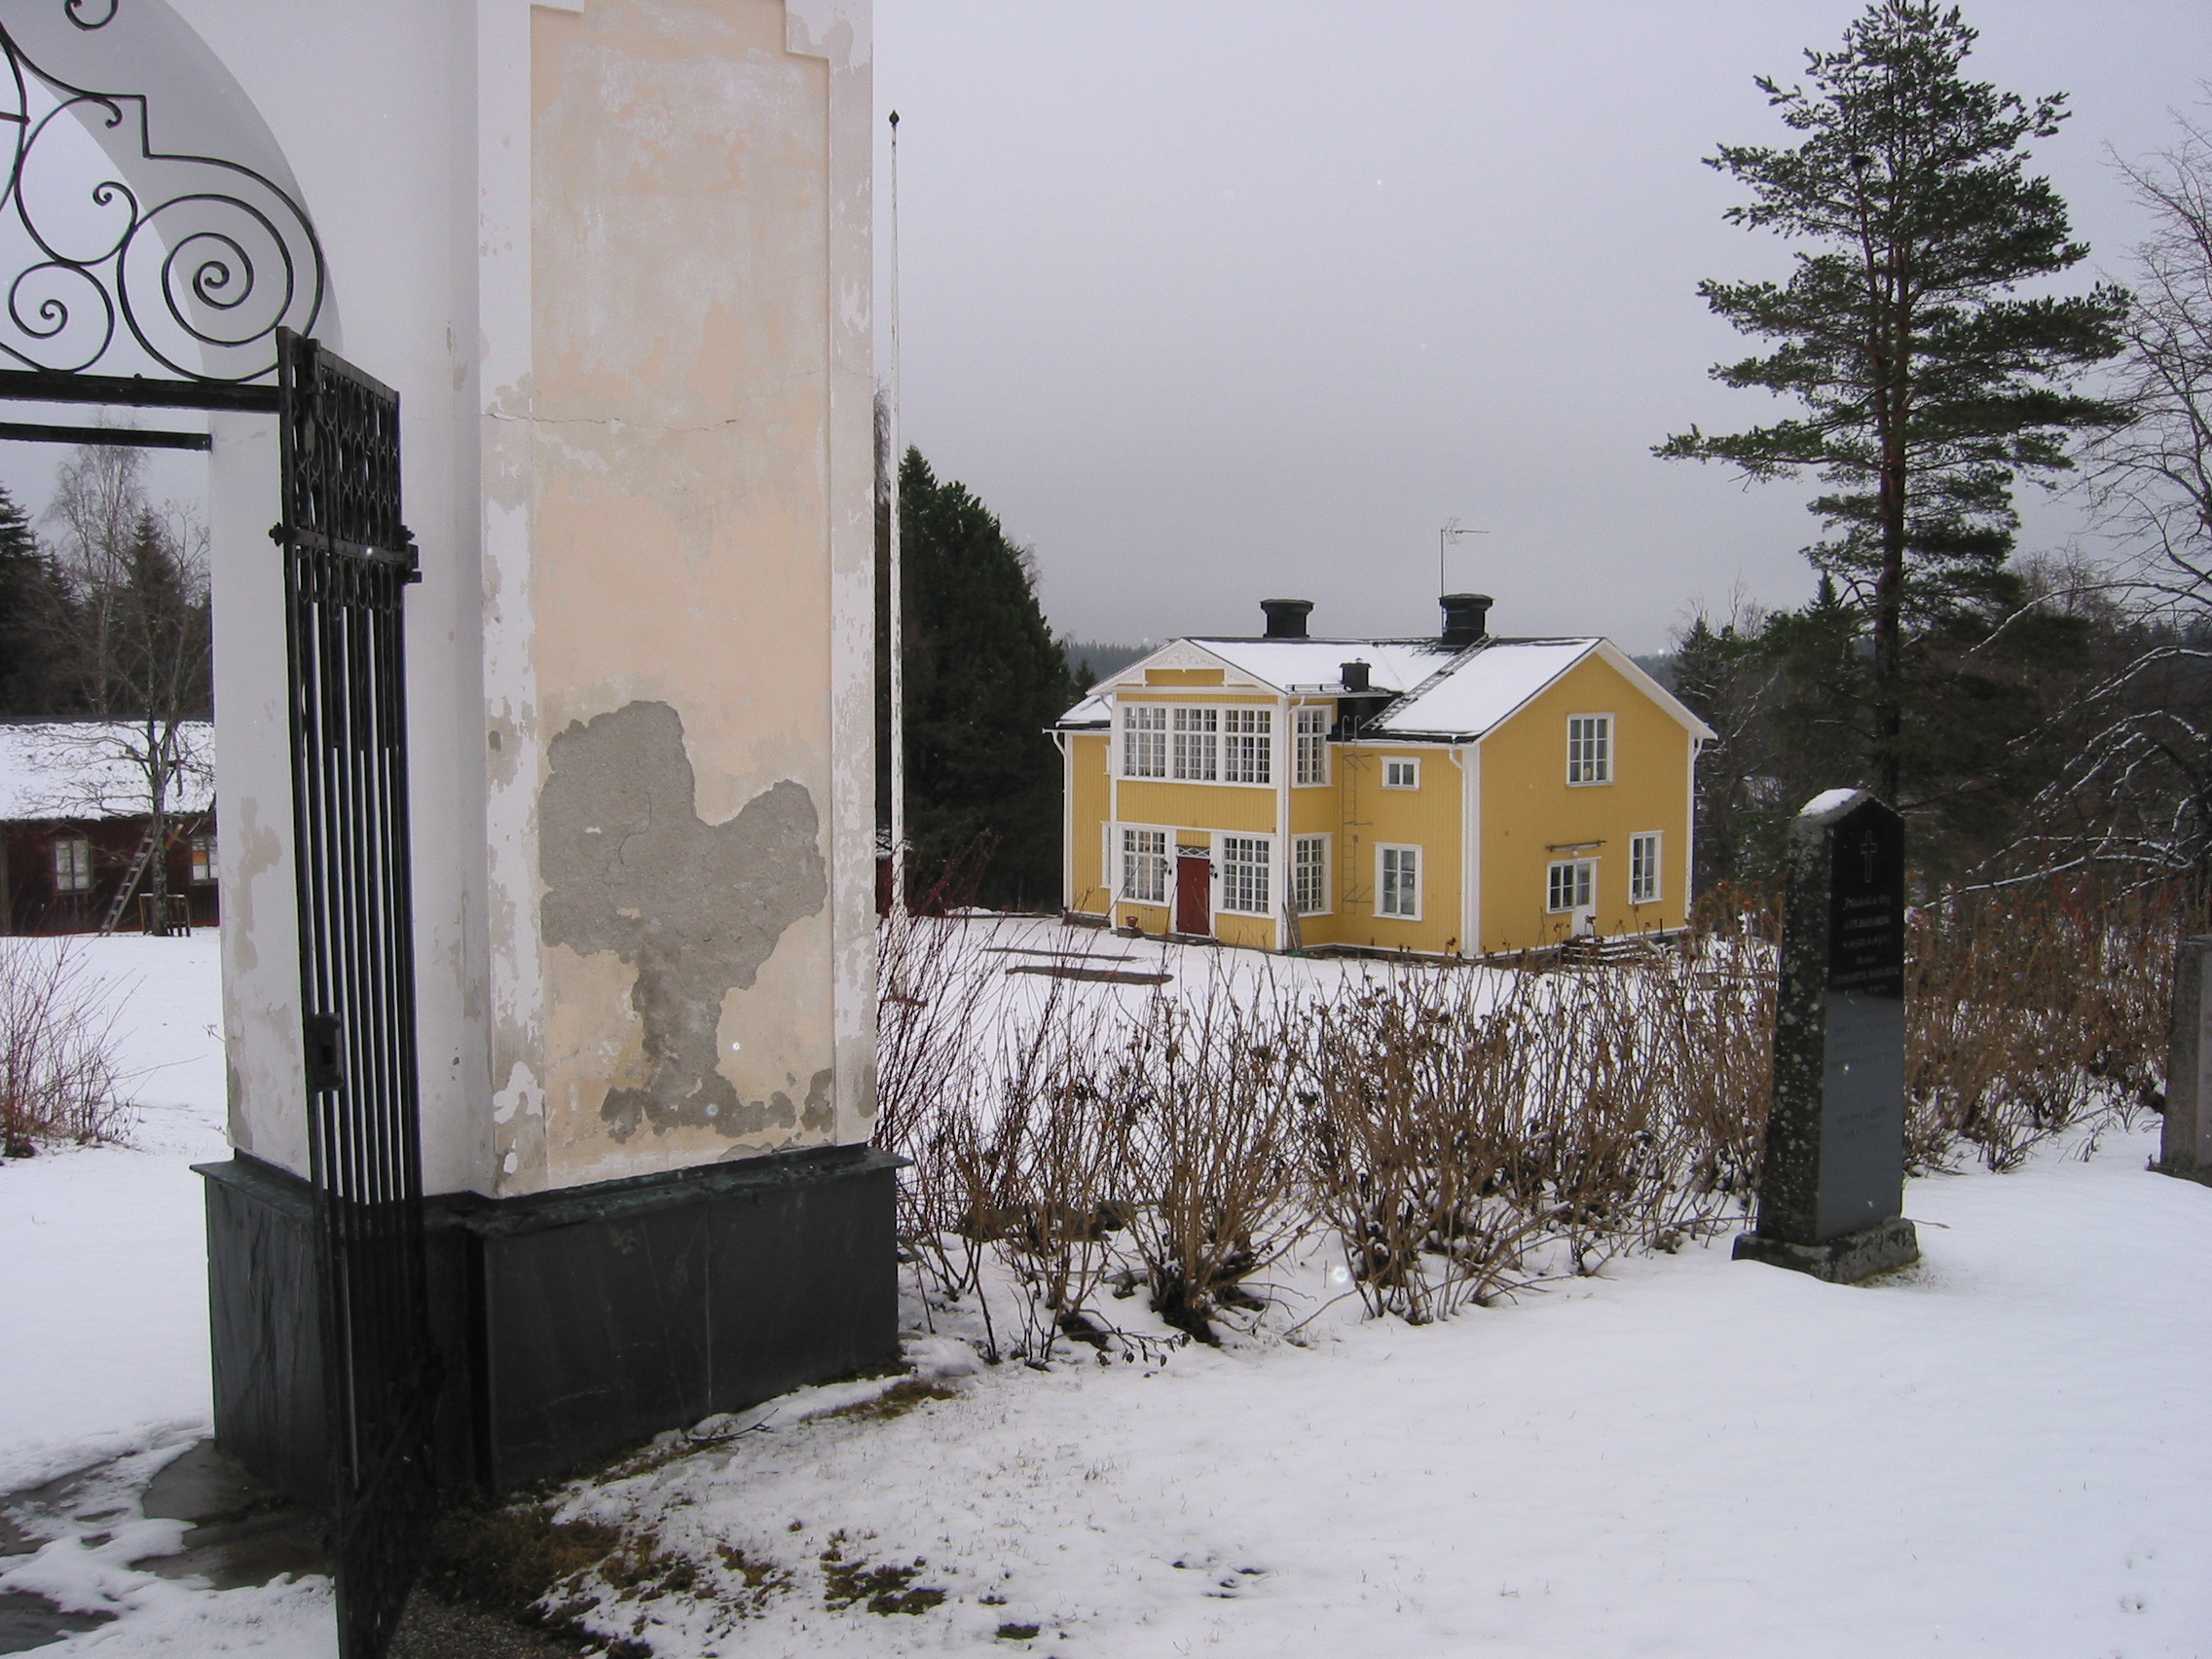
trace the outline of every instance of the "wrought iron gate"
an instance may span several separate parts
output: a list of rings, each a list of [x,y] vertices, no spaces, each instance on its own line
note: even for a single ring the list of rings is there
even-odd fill
[[[307,337],[277,332],[281,521],[274,532],[283,562],[307,1077],[331,1459],[340,1650],[345,1659],[372,1659],[385,1651],[421,1562],[435,1499],[432,1434],[439,1367],[428,1328],[423,1221],[410,894],[402,591],[418,578],[416,550],[401,518],[398,396]]]

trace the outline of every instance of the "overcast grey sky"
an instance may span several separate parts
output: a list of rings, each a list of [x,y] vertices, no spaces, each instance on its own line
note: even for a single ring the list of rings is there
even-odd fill
[[[1420,4],[1383,0],[877,0],[876,89],[900,125],[904,432],[944,475],[967,481],[1035,551],[1053,626],[1092,639],[1257,631],[1262,596],[1313,598],[1315,632],[1419,632],[1434,626],[1438,526],[1456,515],[1492,533],[1456,543],[1449,585],[1493,593],[1501,633],[1604,632],[1635,651],[1661,648],[1693,601],[1799,604],[1812,584],[1798,550],[1818,533],[1796,484],[1745,488],[1723,469],[1656,461],[1648,446],[1692,423],[1728,430],[1761,418],[1758,399],[1714,386],[1704,371],[1744,347],[1694,296],[1698,278],[1782,273],[1784,244],[1720,222],[1738,193],[1700,161],[1719,142],[1784,138],[1752,76],[1795,77],[1804,46],[1833,46],[1861,6],[1836,0]],[[1965,10],[1983,37],[1969,70],[2023,94],[2069,92],[2075,118],[2036,157],[2069,201],[2095,266],[2118,271],[2143,225],[2102,157],[2158,147],[2212,69],[2212,6],[2197,0],[1976,0]],[[2075,534],[2073,511],[2028,491],[2024,552]]]

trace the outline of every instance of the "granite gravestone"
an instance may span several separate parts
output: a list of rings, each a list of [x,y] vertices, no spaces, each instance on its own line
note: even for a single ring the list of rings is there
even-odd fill
[[[1904,1112],[1903,1028],[1904,931],[1902,822],[1895,811],[1862,791],[1830,791],[1806,805],[1792,826],[1784,920],[1782,975],[1775,1039],[1774,1079],[1755,1231],[1736,1239],[1734,1255],[1849,1283],[1917,1261],[1916,1230],[1901,1215]]]
[[[2176,956],[2167,1088],[2157,1170],[2212,1184],[2212,938],[2197,937],[2181,940]]]

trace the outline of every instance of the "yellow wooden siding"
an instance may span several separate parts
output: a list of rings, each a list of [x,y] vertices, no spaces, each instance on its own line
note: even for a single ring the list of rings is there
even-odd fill
[[[1337,942],[1439,953],[1461,949],[1462,881],[1460,836],[1463,774],[1446,746],[1363,744],[1339,746],[1332,756],[1342,816],[1334,846],[1335,912],[1303,928],[1308,944]],[[1419,848],[1419,918],[1413,920],[1378,915],[1378,848],[1386,844]],[[1411,791],[1382,788],[1383,763],[1386,758],[1411,758],[1419,761],[1419,788]]]
[[[1589,857],[1597,859],[1596,926],[1607,936],[1682,926],[1687,889],[1688,789],[1692,734],[1609,663],[1591,655],[1483,741],[1480,747],[1481,932],[1484,951],[1508,951],[1553,943],[1568,932],[1569,918],[1547,914],[1547,866],[1555,858]],[[1567,783],[1568,717],[1605,713],[1613,716],[1612,784],[1577,786]],[[1627,903],[1631,835],[1648,830],[1661,832],[1662,872],[1659,903],[1633,907]],[[1587,852],[1552,851],[1553,845],[1601,841]]]
[[[1069,908],[1101,915],[1108,910],[1111,897],[1111,873],[1101,868],[1104,852],[1102,828],[1109,814],[1108,737],[1102,733],[1073,735],[1068,738],[1073,785],[1073,811],[1070,822],[1071,890],[1065,901]]]
[[[1272,786],[1215,785],[1124,779],[1119,784],[1119,819],[1124,824],[1218,830],[1243,833],[1273,833],[1278,794]]]
[[[1117,693],[1120,701],[1135,703],[1159,703],[1194,707],[1211,707],[1227,705],[1257,705],[1271,707],[1277,706],[1279,700],[1265,692],[1225,690],[1213,695],[1198,698],[1168,690],[1133,688]]]
[[[1214,937],[1226,945],[1272,949],[1275,943],[1273,924],[1271,918],[1233,912],[1217,911],[1214,917]]]
[[[1176,669],[1154,668],[1146,671],[1146,682],[1148,685],[1184,686],[1219,686],[1225,683],[1225,671],[1218,668]]]

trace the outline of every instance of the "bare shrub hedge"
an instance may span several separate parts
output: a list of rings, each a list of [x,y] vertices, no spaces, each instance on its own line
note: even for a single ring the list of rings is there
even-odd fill
[[[0,937],[0,1157],[24,1157],[43,1143],[66,1141],[82,1144],[123,1138],[129,1118],[114,1051],[115,1012],[92,975],[76,940]]]
[[[1338,1243],[1366,1310],[1425,1323],[1534,1281],[1742,1225],[1755,1194],[1770,1078],[1778,964],[1771,910],[1720,902],[1687,941],[1604,966],[1528,965],[1508,974],[1384,963],[1330,997],[1252,972],[1233,990],[1221,959],[1187,951],[1217,979],[1124,1003],[1079,981],[1029,978],[1031,1005],[1001,1017],[1001,958],[963,948],[960,921],[898,916],[885,921],[881,1144],[914,1161],[902,1185],[901,1237],[930,1295],[981,1297],[993,1346],[1040,1363],[1068,1336],[1103,1346],[1119,1336],[1096,1292],[1145,1290],[1160,1315],[1196,1339],[1263,1305],[1267,1272],[1317,1230]],[[1976,1161],[2007,1170],[2050,1137],[2121,1120],[2154,1099],[2160,1080],[2174,939],[2184,919],[2172,895],[2107,900],[2078,888],[1965,900],[1913,912],[1907,928],[1908,1160],[1920,1171]]]

